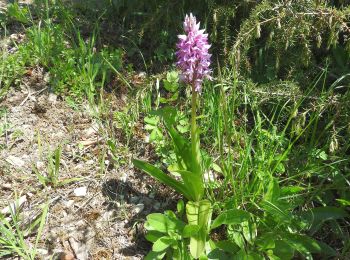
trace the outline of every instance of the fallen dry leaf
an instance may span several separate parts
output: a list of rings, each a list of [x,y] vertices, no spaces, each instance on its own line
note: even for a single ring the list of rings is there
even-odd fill
[[[60,256],[60,260],[74,260],[76,259],[74,255],[71,253],[62,253]]]

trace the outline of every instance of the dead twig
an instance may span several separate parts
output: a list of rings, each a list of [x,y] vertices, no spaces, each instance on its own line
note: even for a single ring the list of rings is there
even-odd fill
[[[32,93],[30,92],[30,88],[27,84],[23,82],[25,86],[26,86],[28,90],[28,94],[25,99],[21,102],[19,106],[23,106],[25,103],[31,96],[39,94],[48,88],[47,86],[40,90],[36,91]]]

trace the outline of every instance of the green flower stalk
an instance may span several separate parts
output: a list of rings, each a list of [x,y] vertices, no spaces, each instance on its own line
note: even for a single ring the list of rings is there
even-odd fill
[[[172,171],[181,175],[180,181],[165,173],[160,169],[146,162],[135,159],[133,161],[134,165],[173,189],[182,194],[188,201],[186,204],[186,216],[189,226],[197,231],[189,236],[190,240],[189,247],[191,256],[197,259],[205,254],[205,248],[210,228],[212,209],[210,201],[203,199],[204,195],[204,187],[203,172],[201,160],[199,130],[196,123],[196,113],[197,99],[202,89],[202,84],[205,79],[211,79],[210,60],[211,55],[208,52],[210,46],[208,43],[208,35],[204,34],[204,30],[199,30],[200,24],[196,22],[196,18],[191,14],[185,17],[184,27],[185,35],[179,35],[179,41],[177,45],[178,50],[176,53],[178,61],[177,66],[181,70],[180,79],[183,82],[191,86],[192,93],[191,108],[191,142],[179,134],[174,126],[177,112],[174,108],[167,107],[160,109],[156,112],[162,119],[172,139],[174,145],[174,149],[177,159],[177,164],[172,166]]]
[[[195,16],[191,14],[185,16],[184,27],[185,35],[178,35],[179,41],[177,45],[178,51],[176,52],[177,60],[177,66],[181,71],[180,80],[190,85],[192,89],[191,116],[191,144],[192,156],[200,165],[200,154],[199,150],[200,142],[196,122],[196,106],[198,93],[200,93],[202,88],[203,79],[211,79],[210,61],[211,54],[208,51],[210,47],[208,43],[208,34],[204,34],[204,30],[200,30],[200,23],[197,23]]]
[[[203,172],[201,162],[199,131],[196,122],[196,111],[197,99],[201,91],[204,79],[211,79],[210,60],[211,55],[208,52],[210,46],[208,43],[208,35],[204,31],[199,29],[200,24],[196,22],[196,18],[191,14],[186,16],[184,24],[185,35],[179,35],[179,41],[177,45],[178,50],[176,53],[178,59],[177,66],[181,70],[180,77],[181,81],[191,86],[192,93],[191,124],[191,142],[189,142],[177,132],[174,126],[176,111],[169,107],[157,110],[157,114],[162,117],[164,123],[174,144],[174,149],[177,156],[177,165],[173,168],[173,172],[179,173],[183,181],[179,181],[166,174],[159,169],[145,162],[135,159],[134,165],[184,195],[190,201],[202,201],[204,194]]]

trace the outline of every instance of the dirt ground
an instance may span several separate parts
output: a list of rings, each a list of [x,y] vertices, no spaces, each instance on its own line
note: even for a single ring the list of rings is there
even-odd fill
[[[122,151],[118,156],[122,158],[123,163],[115,162],[108,149],[107,142],[110,139],[103,121],[93,116],[94,112],[88,104],[69,105],[63,97],[55,95],[50,88],[49,75],[39,67],[28,69],[17,88],[11,88],[5,98],[0,99],[0,211],[6,218],[10,219],[9,205],[14,205],[17,197],[19,204],[15,208],[19,216],[21,229],[26,230],[41,214],[43,205],[48,204],[49,209],[43,233],[38,246],[38,258],[43,259],[80,259],[141,259],[150,249],[151,244],[144,239],[143,225],[146,215],[152,212],[161,212],[175,203],[170,191],[144,174],[134,169],[130,161],[133,156],[149,159],[152,155],[152,149],[138,137],[132,137],[131,146],[126,148],[122,131],[115,134],[116,140],[114,145]],[[47,176],[49,171],[49,160],[53,161],[53,152],[61,147],[61,155],[58,175],[58,185],[40,183],[38,175]],[[6,38],[0,39],[2,49],[14,53],[16,49],[11,42],[20,43],[25,36],[22,27],[10,28]],[[26,242],[30,247],[34,246],[36,231],[25,235]],[[117,109],[124,104],[116,97],[110,107]],[[0,8],[5,8],[7,1],[0,0]],[[109,131],[117,131],[112,127]]]
[[[24,78],[19,89],[12,88],[0,105],[3,115],[1,120],[5,130],[4,134],[0,137],[0,210],[5,209],[17,196],[22,204],[19,210],[23,227],[36,219],[40,212],[39,206],[49,202],[49,212],[47,221],[39,247],[39,251],[41,259],[49,259],[53,255],[60,259],[70,259],[68,255],[72,255],[77,259],[141,259],[151,247],[144,239],[143,224],[146,215],[151,212],[159,212],[168,207],[170,202],[166,195],[157,193],[157,185],[147,176],[134,170],[130,163],[125,163],[121,166],[116,166],[110,158],[105,145],[106,141],[100,124],[91,115],[88,104],[81,104],[78,109],[72,109],[63,98],[50,92],[45,73],[39,68],[34,68],[29,75]],[[58,179],[69,183],[56,187],[49,184],[45,186],[40,183],[34,169],[44,176],[48,174],[48,161],[52,156],[52,152],[59,146],[62,150]],[[27,237],[29,244],[34,242],[35,234]],[[126,155],[126,161],[130,161],[131,153]],[[76,177],[80,180],[68,182]]]

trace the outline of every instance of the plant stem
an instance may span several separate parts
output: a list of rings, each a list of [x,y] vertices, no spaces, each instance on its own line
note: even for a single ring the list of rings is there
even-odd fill
[[[191,112],[191,141],[193,158],[196,158],[196,142],[200,141],[199,140],[195,140],[197,139],[196,134],[197,129],[196,120],[196,106],[197,92],[195,91],[195,87],[193,83],[192,86],[192,93]]]

